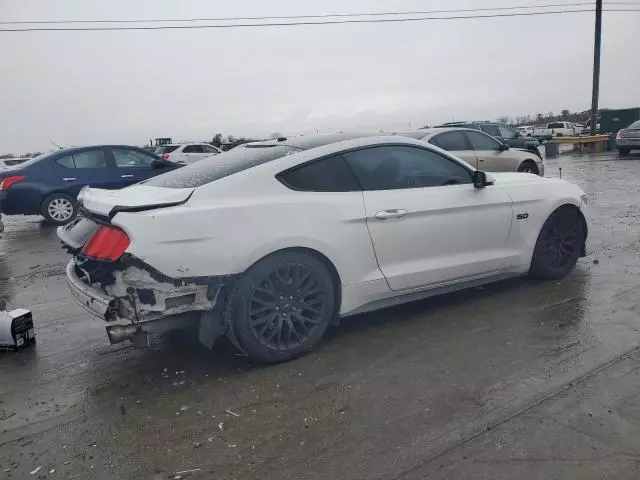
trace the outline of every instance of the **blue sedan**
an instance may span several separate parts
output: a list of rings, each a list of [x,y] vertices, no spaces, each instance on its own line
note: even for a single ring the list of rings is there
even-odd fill
[[[66,223],[76,215],[76,198],[80,190],[85,186],[109,189],[118,189],[141,181],[181,166],[167,161],[142,149],[130,146],[110,145],[68,148],[34,158],[15,167],[0,171],[0,212],[9,215],[41,215],[49,222],[60,225]]]

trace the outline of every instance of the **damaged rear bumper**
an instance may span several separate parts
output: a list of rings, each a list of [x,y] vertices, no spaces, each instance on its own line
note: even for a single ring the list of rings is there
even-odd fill
[[[75,263],[72,259],[67,265],[66,270],[67,283],[71,296],[83,307],[90,312],[106,321],[112,321],[116,318],[112,318],[117,311],[116,306],[116,299],[108,296],[96,289],[84,284],[75,272]]]
[[[72,259],[66,267],[67,284],[71,295],[80,305],[94,315],[113,325],[106,328],[111,343],[117,343],[131,338],[138,333],[153,333],[196,325],[204,312],[211,312],[217,304],[220,291],[228,277],[218,277],[180,280],[165,278],[159,278],[157,272],[146,270],[140,262],[136,262],[120,265],[112,271],[112,280],[107,284],[92,281],[90,272],[84,269],[82,260]],[[117,322],[128,322],[124,325]]]

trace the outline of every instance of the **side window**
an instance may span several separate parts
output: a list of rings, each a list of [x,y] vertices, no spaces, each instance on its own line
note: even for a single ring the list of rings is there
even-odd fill
[[[112,149],[112,151],[117,168],[150,168],[152,165],[155,159],[154,157],[135,150],[125,149]]]
[[[202,145],[201,147],[204,153],[208,153],[215,154],[219,153],[218,150],[211,146],[207,145]]]
[[[500,137],[507,139],[512,139],[516,138],[516,136],[515,131],[511,128],[507,126],[500,125],[499,127],[500,133]]]
[[[184,153],[203,153],[202,147],[199,145],[188,145],[184,147],[183,152]]]
[[[471,183],[471,172],[458,163],[430,150],[408,146],[381,146],[350,152],[343,155],[353,170],[364,190],[383,190],[434,187],[450,185]]]
[[[467,131],[465,133],[471,145],[472,149],[477,150],[499,150],[500,144],[493,138],[488,135],[478,132]]]
[[[438,135],[432,138],[429,142],[445,150],[450,151],[460,151],[469,150],[466,140],[462,133],[458,131],[454,131],[450,132],[446,132]]]
[[[342,156],[336,155],[294,168],[278,175],[277,178],[288,187],[295,190],[318,192],[338,192],[361,191],[361,188],[347,164]]]
[[[492,136],[497,137],[501,136],[501,132],[497,125],[487,124],[485,125],[481,125],[480,129],[487,134]]]
[[[75,166],[72,155],[68,155],[70,156],[63,157],[56,160],[56,163],[64,167],[69,168],[75,168]]]
[[[104,152],[103,150],[91,150],[72,154],[76,169],[77,168],[107,168]]]

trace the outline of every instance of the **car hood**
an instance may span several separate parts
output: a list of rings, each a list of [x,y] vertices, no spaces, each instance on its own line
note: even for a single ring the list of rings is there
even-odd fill
[[[118,190],[106,190],[87,187],[83,188],[78,196],[78,203],[83,209],[96,214],[111,217],[117,213],[123,211],[135,212],[179,205],[186,202],[190,197],[194,189],[190,188],[179,189],[150,186],[138,184]]]

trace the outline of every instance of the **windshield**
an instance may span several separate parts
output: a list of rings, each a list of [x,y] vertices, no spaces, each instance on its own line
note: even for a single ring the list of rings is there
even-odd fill
[[[239,146],[227,152],[216,155],[211,158],[202,160],[184,167],[153,178],[145,182],[146,185],[170,188],[191,188],[200,186],[241,171],[276,159],[298,151],[296,148],[283,145],[250,145]]]
[[[632,129],[640,129],[640,120],[638,120],[634,122],[627,128]]]

